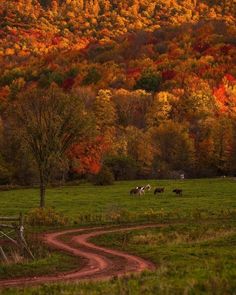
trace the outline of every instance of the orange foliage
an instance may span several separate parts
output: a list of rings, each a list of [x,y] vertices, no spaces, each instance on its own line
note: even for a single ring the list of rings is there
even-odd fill
[[[228,74],[226,74],[223,79],[222,82],[217,89],[214,90],[214,95],[216,99],[219,109],[220,112],[223,113],[229,113],[232,111],[236,112],[236,95],[235,97],[234,93],[230,93],[230,89],[232,89],[236,84],[236,80],[232,75]]]
[[[101,135],[92,140],[85,140],[78,144],[73,145],[68,154],[73,163],[73,171],[80,174],[90,173],[92,174],[96,174],[100,171],[103,157],[108,148],[108,144]]]

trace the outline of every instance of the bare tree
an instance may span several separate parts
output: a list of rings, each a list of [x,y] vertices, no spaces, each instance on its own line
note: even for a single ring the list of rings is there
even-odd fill
[[[36,89],[36,88],[29,90],[25,93],[20,95],[11,112],[16,134],[20,138],[21,142],[28,150],[31,154],[37,166],[40,182],[40,207],[45,207],[45,191],[50,175],[53,163],[58,161],[62,161],[66,152],[71,145],[79,141],[85,134],[87,135],[91,125],[89,122],[85,109],[81,101],[78,97],[72,95],[66,94],[56,86],[52,86],[48,90]]]

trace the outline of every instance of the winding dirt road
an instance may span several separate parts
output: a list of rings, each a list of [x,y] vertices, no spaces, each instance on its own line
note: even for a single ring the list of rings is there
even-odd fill
[[[137,226],[122,228],[105,229],[100,227],[77,229],[67,230],[59,232],[46,234],[42,237],[45,243],[52,247],[82,258],[84,263],[81,268],[70,272],[47,276],[21,278],[14,279],[0,280],[0,288],[29,285],[37,285],[45,283],[64,281],[97,280],[102,280],[111,278],[115,276],[123,276],[132,273],[138,273],[144,270],[155,270],[154,264],[139,257],[116,250],[113,250],[98,246],[90,242],[90,239],[97,236],[109,233],[119,232],[149,228],[157,227],[161,227],[164,225],[143,225],[141,226]]]

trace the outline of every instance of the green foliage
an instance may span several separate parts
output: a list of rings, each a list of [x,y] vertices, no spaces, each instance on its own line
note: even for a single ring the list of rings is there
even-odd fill
[[[11,170],[8,167],[0,165],[0,185],[10,184],[9,183],[11,182],[12,174],[13,174]]]
[[[0,77],[0,85],[2,86],[6,85],[10,85],[13,81],[19,78],[24,77],[25,73],[19,68],[14,68],[10,70],[6,70]]]
[[[134,89],[141,89],[152,92],[155,92],[159,90],[162,80],[161,76],[160,74],[149,69],[149,70],[144,71],[141,76],[137,81],[134,87]]]
[[[124,156],[109,156],[111,157],[107,157],[104,162],[111,170],[112,171],[115,178],[115,180],[125,180],[134,179],[136,176],[138,168],[136,163],[132,158]]]
[[[170,121],[161,124],[158,128],[153,128],[152,133],[155,147],[158,149],[159,153],[155,158],[156,164],[156,168],[162,175],[163,171],[162,170],[164,165],[166,172],[165,177],[170,177],[169,173],[173,170],[182,170],[187,172],[192,170],[195,164],[195,150],[193,140],[189,137],[188,128],[183,125]]]
[[[56,212],[53,208],[34,208],[36,209],[32,209],[28,212],[26,220],[27,224],[31,225],[32,226],[57,226],[61,225],[64,226],[68,223],[68,219],[61,213]]]
[[[13,170],[11,166],[5,162],[2,156],[0,154],[0,185],[3,185],[10,184],[13,176]]]
[[[90,122],[91,122],[86,113],[82,102],[78,97],[64,93],[64,92],[54,85],[48,89],[31,89],[19,97],[18,101],[10,112],[9,121],[22,147],[26,148],[36,164],[40,181],[40,206],[45,207],[45,187],[50,179],[50,175],[53,170],[54,163],[65,162],[65,154],[73,144],[77,143],[79,139],[84,136],[89,136],[89,132],[91,127]]]
[[[82,82],[83,85],[86,85],[95,84],[100,81],[102,77],[98,70],[96,68],[92,67],[91,70],[90,68],[87,74],[84,78]]]
[[[112,171],[105,165],[104,164],[98,174],[94,176],[93,181],[95,185],[112,185],[114,182],[114,177]]]
[[[39,0],[39,2],[42,6],[46,8],[47,7],[51,4],[52,0]]]
[[[58,86],[62,85],[64,79],[64,75],[63,74],[58,72],[45,71],[40,75],[38,83],[40,87],[44,88],[48,88],[54,81]]]

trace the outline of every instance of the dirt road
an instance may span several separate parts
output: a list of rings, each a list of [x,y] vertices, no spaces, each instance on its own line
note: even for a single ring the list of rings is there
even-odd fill
[[[123,276],[132,273],[138,273],[144,270],[154,270],[154,265],[150,262],[136,256],[119,251],[109,249],[95,245],[90,242],[91,238],[101,235],[109,233],[142,229],[154,227],[160,227],[163,225],[144,225],[140,226],[137,226],[122,228],[104,229],[100,227],[67,230],[59,232],[45,234],[43,237],[44,242],[50,246],[57,249],[82,258],[84,262],[82,268],[70,272],[59,274],[36,277],[18,278],[16,279],[0,280],[0,287],[8,287],[30,285],[37,285],[45,283],[64,281],[96,280],[102,280],[111,278],[115,276]]]

